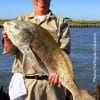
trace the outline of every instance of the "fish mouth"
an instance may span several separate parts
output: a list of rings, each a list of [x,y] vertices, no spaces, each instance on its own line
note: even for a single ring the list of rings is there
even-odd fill
[[[8,21],[6,24],[10,26],[16,24],[12,21]]]
[[[3,27],[8,27],[6,26],[12,25],[11,22],[5,22],[3,25]]]
[[[4,23],[2,27],[3,27],[3,30],[7,31],[11,29],[12,28],[14,27],[12,26],[16,26],[16,22],[14,21],[8,21]]]

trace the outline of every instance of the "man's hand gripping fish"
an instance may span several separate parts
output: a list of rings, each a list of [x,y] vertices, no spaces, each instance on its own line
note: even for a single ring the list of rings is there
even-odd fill
[[[4,28],[5,32],[6,31],[9,38],[13,44],[14,45],[22,52],[24,56],[24,60],[25,60],[25,57],[29,57],[27,58],[30,59],[28,63],[31,64],[32,64],[32,61],[35,60],[35,63],[38,64],[38,68],[39,66],[41,70],[48,74],[52,72],[56,72],[59,76],[61,82],[64,87],[68,89],[71,93],[73,97],[73,100],[96,100],[90,95],[89,95],[87,91],[83,90],[78,88],[74,81],[74,79],[73,75],[72,70],[71,71],[72,66],[71,62],[68,56],[66,54],[66,57],[60,48],[59,48],[53,38],[48,31],[39,26],[38,25],[26,22],[16,21],[8,21],[3,24]],[[42,66],[38,63],[38,61],[35,57],[36,55],[46,67]],[[26,61],[22,61],[24,62]],[[34,55],[35,53],[35,56]]]

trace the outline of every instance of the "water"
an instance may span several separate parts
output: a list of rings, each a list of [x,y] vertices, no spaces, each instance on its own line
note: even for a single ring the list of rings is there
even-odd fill
[[[100,44],[99,46],[100,42],[100,28],[72,28],[70,29],[71,37],[71,58],[73,65],[75,77],[76,82],[77,82],[80,87],[86,89],[90,91],[94,88],[97,83],[100,83],[100,66],[99,68],[100,64]],[[97,60],[96,58],[97,56]]]
[[[11,66],[13,62],[14,59],[15,58],[8,55],[3,55],[2,53],[3,49],[2,46],[2,42],[0,42],[0,85],[3,85],[4,87],[4,91],[8,91],[8,85],[10,81],[12,73],[11,75]],[[2,38],[1,33],[2,29],[0,29],[0,41],[2,41]]]
[[[72,28],[70,29],[71,37],[71,59],[73,64],[73,68],[75,76],[75,79],[79,87],[86,89],[89,91],[90,91],[94,88],[97,83],[100,83],[100,65],[100,44],[100,28]],[[2,54],[2,50],[1,41],[0,44],[0,84],[3,84],[5,88],[6,91],[8,87],[8,86],[11,76],[11,66],[13,62],[14,57],[12,57],[8,55],[4,55]],[[93,82],[93,77],[95,80],[95,82]],[[96,63],[95,66],[96,65],[95,67],[93,61],[94,62]],[[1,39],[1,33],[0,35],[0,41]],[[96,61],[95,58],[95,57],[97,57]],[[0,28],[0,32],[2,31]]]

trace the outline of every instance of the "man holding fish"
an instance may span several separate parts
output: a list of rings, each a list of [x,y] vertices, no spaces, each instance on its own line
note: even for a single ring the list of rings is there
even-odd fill
[[[27,76],[25,77],[24,78],[25,85],[27,92],[24,96],[23,95],[24,100],[65,100],[65,89],[63,88],[59,79],[59,75],[56,73],[51,73],[49,76],[45,74],[45,73],[38,69],[38,70],[34,68],[37,67],[35,63],[33,64],[36,67],[31,66],[28,66],[28,64],[26,60],[26,64],[28,68],[26,69],[23,68],[23,56],[21,52],[14,46],[8,37],[6,33],[6,29],[5,28],[2,34],[3,34],[3,41],[4,53],[15,55],[17,55],[16,56],[15,60],[13,64],[12,71],[14,73],[20,73],[24,76]],[[51,0],[33,0],[34,8],[34,12],[18,17],[17,21],[18,20],[33,23],[35,23],[54,34],[51,34],[53,38],[57,44],[65,53],[69,54],[70,52],[70,42],[69,31],[67,21],[63,18],[61,18],[53,14],[51,10],[48,8],[50,8],[50,4]],[[53,45],[52,43],[51,45]]]

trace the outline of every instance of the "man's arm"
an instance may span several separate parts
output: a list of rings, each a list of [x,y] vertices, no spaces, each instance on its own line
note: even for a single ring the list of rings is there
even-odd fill
[[[17,51],[17,49],[12,43],[8,37],[6,32],[5,29],[2,33],[3,40],[2,38],[2,43],[4,50],[3,49],[3,54],[8,54],[15,55]]]
[[[65,50],[65,54],[66,52],[69,56],[70,52],[70,36],[69,27],[67,23],[67,20],[65,19],[59,19],[59,28],[58,32],[59,36],[59,42],[58,40],[59,46],[64,52]]]
[[[6,30],[3,30],[2,34],[3,40],[2,38],[2,43],[4,50],[3,49],[3,54],[7,54],[16,55],[17,51],[19,51],[12,43],[10,39],[9,39],[7,35]],[[24,18],[20,16],[20,18],[19,16],[16,20],[24,21],[23,20]]]
[[[66,20],[61,18],[62,19],[57,20],[59,21],[58,33],[59,39],[58,43],[60,48],[64,51],[64,54],[70,54],[70,34],[68,25]],[[58,86],[59,88],[61,85],[61,83],[59,79],[59,75],[56,73],[51,73],[51,75],[49,77],[49,82],[53,84]],[[72,71],[72,68],[71,69]]]

